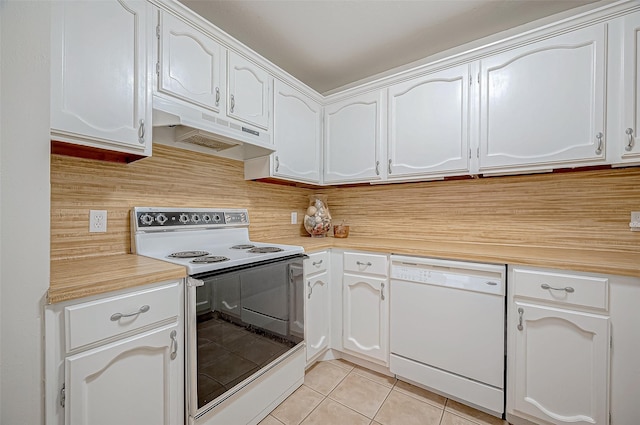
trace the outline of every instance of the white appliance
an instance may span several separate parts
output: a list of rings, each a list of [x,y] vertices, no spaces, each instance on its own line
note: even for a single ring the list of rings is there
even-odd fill
[[[490,414],[501,417],[504,412],[505,340],[505,286],[506,266],[452,261],[392,255],[391,261],[390,304],[390,370],[400,378],[428,387],[436,392],[471,405]]]
[[[181,265],[186,268],[189,276],[186,287],[186,353],[187,423],[202,425],[223,423],[254,424],[302,384],[304,376],[304,284],[302,276],[303,247],[290,245],[258,243],[249,240],[249,211],[242,209],[216,209],[135,207],[131,212],[132,252]]]

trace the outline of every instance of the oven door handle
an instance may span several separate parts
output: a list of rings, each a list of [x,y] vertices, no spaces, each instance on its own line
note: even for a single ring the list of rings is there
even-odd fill
[[[204,281],[199,279],[196,279],[192,277],[188,277],[187,280],[187,287],[200,287],[204,285]]]

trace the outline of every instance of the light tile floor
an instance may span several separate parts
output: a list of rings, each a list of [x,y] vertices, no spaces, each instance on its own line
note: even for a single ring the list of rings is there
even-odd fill
[[[343,360],[331,360],[317,363],[307,371],[303,385],[271,412],[259,425],[503,425],[508,425],[507,422],[415,386],[352,364]]]

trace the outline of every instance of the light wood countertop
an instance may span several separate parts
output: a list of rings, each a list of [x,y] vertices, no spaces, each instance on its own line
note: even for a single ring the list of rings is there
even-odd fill
[[[131,254],[122,254],[78,259],[57,260],[51,262],[51,277],[48,298],[49,303],[56,303],[138,286],[186,277],[186,271],[184,267],[163,261]]]
[[[331,248],[348,249],[405,255],[411,255],[447,259],[502,264],[521,265],[636,277],[640,278],[640,254],[631,252],[591,249],[559,248],[498,244],[487,244],[464,242],[436,242],[363,237],[333,238],[335,237],[315,238],[302,237],[271,239],[270,242],[304,246],[306,253]]]

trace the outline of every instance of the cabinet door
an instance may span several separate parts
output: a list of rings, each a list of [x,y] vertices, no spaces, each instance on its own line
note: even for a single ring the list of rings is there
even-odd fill
[[[634,13],[623,18],[623,35],[624,39],[623,66],[623,71],[624,75],[623,80],[623,124],[613,133],[617,135],[615,143],[621,143],[622,147],[621,152],[623,161],[631,160],[636,161],[640,161],[640,144],[637,139],[638,135],[640,119],[640,80],[640,13]]]
[[[343,299],[343,348],[361,354],[386,364],[388,363],[388,325],[389,321],[388,306],[388,285],[386,279],[379,279],[356,275],[344,274],[343,281],[344,288]]]
[[[522,324],[522,329],[515,331],[515,370],[510,372],[515,375],[514,385],[515,397],[513,404],[515,410],[554,424],[606,424],[608,416],[609,321],[607,317],[561,309],[515,302],[515,314],[511,326]]]
[[[469,72],[469,65],[463,65],[389,87],[389,128],[387,174],[389,179],[397,178],[439,176],[468,173],[469,165],[468,112]]]
[[[328,273],[327,271],[306,279],[306,320],[305,318],[306,330],[305,334],[307,359],[307,362],[324,350],[328,348],[329,338],[329,322],[330,318],[329,303],[329,294]]]
[[[123,425],[156,424],[172,425],[184,422],[183,407],[184,388],[183,383],[183,360],[182,333],[177,324],[172,324],[142,334],[69,357],[65,360],[66,388],[65,421],[67,425]]]
[[[601,163],[605,161],[604,130],[605,44],[605,25],[600,24],[515,49],[481,60],[480,91],[480,135],[479,168],[481,172],[504,173],[531,170],[549,170],[554,168]]]
[[[207,109],[217,112],[224,108],[225,95],[221,92],[224,88],[225,74],[224,50],[221,45],[211,38],[175,16],[165,12],[160,12],[160,68],[158,86],[159,92],[179,98]]]
[[[227,112],[228,116],[264,129],[269,130],[272,77],[263,69],[233,52],[229,50],[228,63],[228,90],[229,94]]]
[[[316,183],[320,182],[321,136],[322,108],[319,104],[283,82],[275,80],[274,109],[274,127],[273,132],[274,142],[277,151],[274,155],[273,172],[275,176]]]
[[[53,139],[126,152],[151,154],[151,105],[150,86],[147,80],[151,61],[150,46],[152,35],[148,30],[150,11],[148,2],[130,0],[110,1],[55,2],[52,8],[51,71],[51,130]]]
[[[343,101],[325,106],[325,144],[324,167],[324,182],[329,183],[335,183],[380,180],[382,171],[381,158],[381,146],[383,99],[383,91],[368,93]]]

